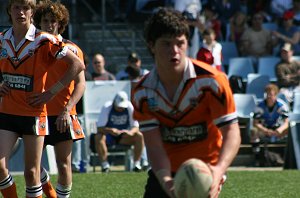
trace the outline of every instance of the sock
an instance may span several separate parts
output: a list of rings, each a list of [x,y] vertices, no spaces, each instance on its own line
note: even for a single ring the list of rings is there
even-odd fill
[[[44,193],[47,197],[48,198],[55,198],[57,197],[56,192],[52,185],[50,181],[50,177],[47,171],[42,167],[41,172],[41,178],[42,188]]]
[[[108,162],[109,161],[103,161],[101,164],[102,169],[110,168],[110,166]]]
[[[56,187],[57,198],[69,198],[71,193],[72,186],[72,182],[70,185],[66,186],[64,186],[58,183]]]
[[[4,198],[15,198],[19,197],[17,195],[16,186],[13,179],[11,175],[9,174],[4,180],[0,181],[0,186],[1,194],[2,194]]]
[[[39,185],[35,186],[26,186],[26,198],[42,198],[42,192],[43,194],[41,182]]]
[[[140,161],[135,161],[134,163],[134,167],[139,168],[137,169],[141,169],[141,166]]]

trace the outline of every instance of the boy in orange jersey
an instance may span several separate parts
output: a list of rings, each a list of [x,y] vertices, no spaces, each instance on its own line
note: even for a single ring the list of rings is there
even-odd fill
[[[84,138],[84,133],[77,118],[76,107],[77,102],[79,101],[83,94],[85,89],[85,83],[84,70],[71,83],[56,95],[47,105],[48,123],[50,135],[46,136],[45,139],[44,145],[50,145],[54,146],[58,171],[58,179],[56,189],[56,194],[51,184],[49,176],[46,170],[42,167],[41,174],[41,180],[44,193],[49,197],[70,197],[72,185],[72,180],[71,157],[73,141],[79,140]],[[53,34],[66,44],[66,46],[74,52],[83,62],[83,54],[79,47],[70,41],[62,38],[60,34],[64,32],[65,28],[69,21],[69,13],[66,7],[62,4],[58,2],[44,1],[38,4],[34,17],[34,21],[37,27],[39,27],[44,31]],[[56,67],[52,67],[48,72],[46,83],[46,88],[51,86],[60,78],[62,73],[68,65],[61,61],[59,61],[54,63],[60,66]]]
[[[240,134],[234,101],[226,75],[216,70],[207,64],[187,57],[186,54],[188,46],[189,30],[186,20],[179,12],[172,9],[162,8],[152,15],[146,24],[144,35],[150,52],[154,57],[156,66],[140,81],[133,91],[132,101],[134,106],[134,118],[140,122],[140,129],[143,134],[151,167],[145,190],[144,197],[175,197],[174,192],[173,176],[184,161],[191,158],[198,158],[209,164],[213,177],[213,182],[210,192],[210,197],[218,197],[221,186],[224,181],[226,171],[237,153],[240,145]]]
[[[3,197],[13,198],[17,197],[16,186],[8,169],[8,161],[14,145],[19,137],[23,137],[24,147],[24,158],[25,168],[24,172],[26,187],[26,197],[42,197],[42,188],[40,180],[40,165],[44,141],[44,136],[48,134],[46,104],[78,75],[84,68],[82,61],[61,42],[55,36],[45,33],[40,32],[32,23],[32,18],[35,11],[36,4],[36,0],[9,0],[7,10],[12,27],[0,35],[0,71],[3,81],[0,86],[0,94],[1,98],[0,107],[0,157],[0,189]],[[57,66],[53,63],[59,59],[70,66],[64,70],[63,76],[51,87],[45,87],[47,72],[51,67]]]

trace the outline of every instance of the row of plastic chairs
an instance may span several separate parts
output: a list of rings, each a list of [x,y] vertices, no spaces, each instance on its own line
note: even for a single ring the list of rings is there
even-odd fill
[[[277,63],[281,62],[279,57],[267,56],[269,57],[262,57],[258,58],[257,67],[257,73],[255,70],[255,66],[254,66],[252,58],[248,57],[242,57],[230,58],[229,61],[227,74],[228,76],[229,77],[233,75],[238,75],[242,77],[245,82],[247,79],[247,75],[251,73],[255,73],[269,76],[270,80],[270,81],[275,82],[277,81],[276,73],[275,71]],[[294,56],[293,59],[298,60],[300,60],[300,56]]]
[[[237,111],[238,117],[243,118],[251,118],[257,104],[257,100],[258,101],[255,95],[248,93],[237,93],[233,94],[233,95]],[[294,102],[292,108],[291,114],[300,114],[300,92],[295,92],[294,97]]]

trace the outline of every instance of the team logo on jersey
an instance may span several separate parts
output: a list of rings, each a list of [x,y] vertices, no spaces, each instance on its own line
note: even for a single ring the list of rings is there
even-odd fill
[[[157,111],[158,110],[158,106],[157,101],[153,98],[148,98],[147,101],[148,106],[151,112],[152,111]]]
[[[76,132],[75,133],[78,135],[79,135],[83,132],[79,129],[78,129],[74,131]]]
[[[0,59],[7,58],[8,56],[7,50],[3,48],[1,48],[0,51]]]
[[[190,98],[190,104],[192,107],[196,107],[198,103],[198,98],[197,97],[194,97]]]
[[[12,61],[14,62],[18,62],[19,60],[19,58],[17,57],[12,57]]]
[[[39,125],[40,130],[41,129],[45,129],[46,127],[46,126],[45,122],[40,122]]]
[[[34,54],[34,49],[29,49],[28,51],[28,55],[31,56],[35,55]]]

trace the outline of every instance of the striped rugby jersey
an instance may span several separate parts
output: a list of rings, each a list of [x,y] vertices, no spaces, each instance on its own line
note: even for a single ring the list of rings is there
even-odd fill
[[[64,87],[64,89],[59,92],[52,100],[47,103],[47,113],[50,117],[51,116],[59,115],[62,111],[65,106],[68,102],[74,89],[74,87],[75,83],[73,79],[69,85]],[[64,61],[60,60],[59,60],[54,63],[56,66],[51,67],[48,72],[47,77],[45,88],[47,90],[50,88],[61,79],[63,75],[66,71],[68,67],[68,66]],[[83,54],[81,50],[77,45],[70,41],[62,38],[59,34],[58,37],[59,41],[63,41],[64,42],[66,47],[76,54],[82,61],[83,63]],[[76,105],[75,105],[70,112],[70,115],[76,115]]]
[[[231,90],[226,75],[218,71],[209,65],[192,59],[188,59],[185,70],[183,79],[176,92],[171,102],[166,95],[155,68],[137,85],[133,91],[132,100],[134,107],[134,118],[139,121],[141,132],[146,133],[152,129],[159,128],[164,145],[172,167],[172,171],[176,172],[181,163],[190,158],[198,158],[208,163],[214,164],[217,163],[220,149],[222,144],[222,135],[218,128],[227,124],[237,122],[237,116],[234,102]]]
[[[0,69],[1,75],[4,81],[10,84],[11,89],[8,95],[3,96],[0,105],[0,112],[14,115],[27,116],[46,116],[46,106],[39,108],[34,108],[27,104],[26,99],[31,93],[42,93],[45,89],[46,72],[53,65],[53,62],[65,55],[67,50],[61,42],[54,36],[50,34],[43,33],[36,29],[34,25],[31,25],[24,39],[16,47],[14,44],[13,29],[11,28],[0,34]]]

